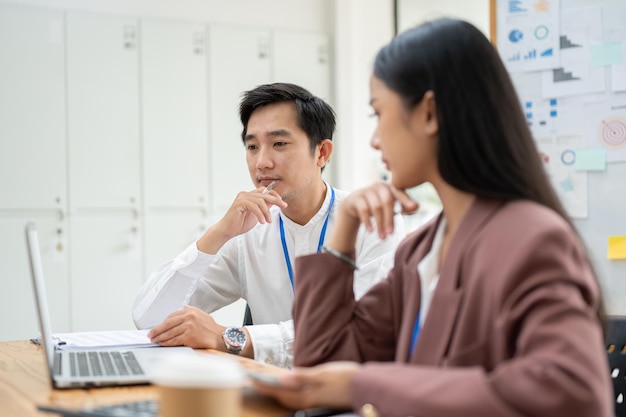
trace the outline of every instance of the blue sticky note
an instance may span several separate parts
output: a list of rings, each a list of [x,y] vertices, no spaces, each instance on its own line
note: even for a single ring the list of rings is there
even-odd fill
[[[591,64],[593,67],[613,65],[622,64],[623,60],[622,46],[622,42],[613,42],[604,44],[591,46]]]
[[[552,106],[556,106],[557,104],[557,99],[550,99],[549,103],[551,107]]]
[[[588,148],[584,149],[576,149],[576,157],[574,167],[576,171],[606,171],[606,150],[602,148]]]
[[[574,190],[574,186],[573,182],[571,178],[567,178],[560,183],[562,189],[566,192],[570,192]]]

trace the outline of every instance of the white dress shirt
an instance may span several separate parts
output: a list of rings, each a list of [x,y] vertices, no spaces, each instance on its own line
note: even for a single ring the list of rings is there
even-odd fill
[[[295,274],[295,258],[302,255],[316,253],[321,233],[329,208],[332,194],[328,185],[328,191],[320,209],[307,224],[300,226],[281,214],[280,209],[274,205],[270,210],[273,222],[257,225],[249,231],[230,240],[214,256],[198,250],[195,242],[174,259],[158,267],[140,289],[133,306],[133,320],[139,329],[151,328],[164,320],[166,316],[188,304],[210,313],[241,298],[246,300],[252,312],[254,326],[247,327],[255,353],[255,359],[280,366],[291,366],[293,358],[292,348],[294,334],[292,318],[293,289],[290,281],[281,239],[279,220],[280,215],[284,223],[285,239],[292,267]],[[356,262],[359,268],[355,273],[354,286],[355,297],[359,298],[375,283],[386,276],[393,263],[393,258],[396,247],[405,236],[404,223],[400,215],[396,217],[394,234],[381,241],[375,233],[368,233],[363,227],[359,230],[356,246]],[[330,235],[339,204],[350,193],[335,189],[335,201],[330,215],[325,237]],[[297,277],[293,278],[297,286]]]
[[[446,226],[446,219],[442,217],[434,238],[430,251],[419,263],[417,267],[421,285],[421,297],[419,323],[420,328],[422,328],[427,316],[431,301],[439,279],[439,266],[443,241],[443,237]]]

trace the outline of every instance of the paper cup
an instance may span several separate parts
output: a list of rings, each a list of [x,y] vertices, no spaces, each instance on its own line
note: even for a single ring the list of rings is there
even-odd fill
[[[218,356],[214,357],[199,354],[175,356],[163,360],[153,374],[152,381],[156,385],[159,399],[159,409],[161,417],[239,417],[241,413],[242,395],[242,390],[245,380],[245,373],[237,361],[226,356]]]

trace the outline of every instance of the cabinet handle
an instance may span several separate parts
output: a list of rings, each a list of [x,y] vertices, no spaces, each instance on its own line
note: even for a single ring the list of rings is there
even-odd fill
[[[204,54],[205,46],[205,40],[204,33],[200,32],[194,32],[193,35],[192,46],[192,50],[195,55],[202,55]]]
[[[123,45],[125,49],[127,49],[131,50],[135,49],[137,39],[136,38],[136,28],[133,26],[125,26],[124,28],[123,41]]]
[[[321,64],[326,64],[328,60],[328,51],[326,46],[322,45],[318,47],[318,62]]]
[[[56,232],[58,240],[55,246],[55,248],[57,251],[58,252],[62,252],[64,248],[63,242],[62,239],[63,229],[59,227],[60,228],[57,228]]]
[[[268,57],[269,55],[269,43],[267,38],[259,38],[258,41],[258,56],[260,59],[264,59]]]

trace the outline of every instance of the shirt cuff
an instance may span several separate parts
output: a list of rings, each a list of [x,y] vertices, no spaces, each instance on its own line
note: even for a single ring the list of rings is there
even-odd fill
[[[249,333],[254,352],[254,359],[258,361],[282,367],[288,367],[292,365],[293,360],[292,355],[292,338],[288,338],[291,342],[285,343],[281,330],[281,326],[276,324],[266,324],[262,325],[245,326]],[[290,346],[285,346],[287,344]]]

